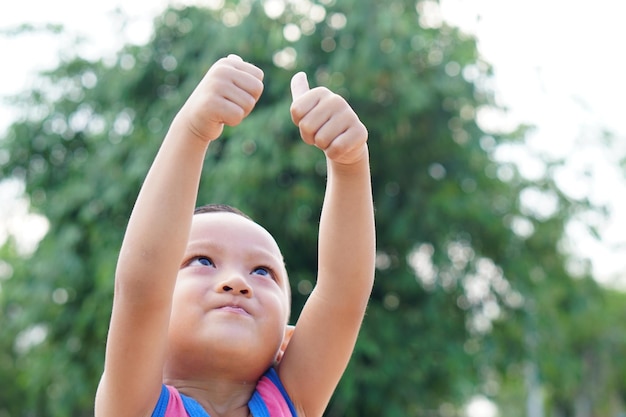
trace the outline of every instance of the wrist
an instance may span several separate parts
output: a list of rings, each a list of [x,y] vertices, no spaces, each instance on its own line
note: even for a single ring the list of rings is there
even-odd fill
[[[366,141],[357,148],[353,149],[338,157],[332,158],[327,155],[326,156],[328,163],[338,166],[342,166],[347,167],[360,164],[365,161],[369,161],[369,152],[368,147]]]
[[[199,135],[190,128],[186,121],[175,118],[172,122],[166,134],[165,141],[170,141],[178,144],[176,145],[191,149],[201,152],[206,152],[212,140]]]
[[[327,164],[329,171],[331,170],[336,173],[349,175],[362,172],[365,169],[369,174],[369,153],[367,143],[364,143],[360,149],[354,151],[354,155],[347,159],[343,158],[334,160],[327,157]]]
[[[209,144],[220,136],[223,126],[218,128],[201,131],[186,117],[180,113],[175,116],[175,117],[170,126],[168,134],[172,134],[178,138],[178,140],[183,140],[194,143],[206,148]]]

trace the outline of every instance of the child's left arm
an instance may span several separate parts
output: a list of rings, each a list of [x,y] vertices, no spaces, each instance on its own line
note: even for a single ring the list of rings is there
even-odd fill
[[[294,333],[279,367],[279,374],[302,416],[321,416],[351,357],[373,284],[375,265],[375,228],[367,141],[368,132],[355,113],[344,99],[325,88],[309,89],[305,73],[298,73],[292,80],[293,102],[291,108],[292,119],[299,128],[303,141],[322,149],[326,155],[328,172],[327,185],[319,228],[319,258],[317,283],[300,316]]]

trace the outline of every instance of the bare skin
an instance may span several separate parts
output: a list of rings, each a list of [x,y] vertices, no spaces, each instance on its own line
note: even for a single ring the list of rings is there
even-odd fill
[[[209,213],[193,216],[203,163],[209,145],[221,135],[224,125],[236,126],[252,111],[263,90],[263,72],[233,54],[214,63],[174,119],[140,191],[127,228],[116,268],[114,301],[108,339],[104,372],[98,389],[95,411],[97,417],[150,417],[164,382],[197,400],[212,417],[244,417],[249,415],[247,404],[262,373],[273,364],[300,416],[321,416],[351,356],[372,287],[374,274],[375,237],[366,129],[344,99],[322,87],[310,89],[304,73],[293,76],[291,115],[305,143],[319,148],[327,155],[328,177],[319,230],[318,280],[294,328],[287,325],[289,311],[288,280],[279,249],[271,235],[259,225],[233,213]]]

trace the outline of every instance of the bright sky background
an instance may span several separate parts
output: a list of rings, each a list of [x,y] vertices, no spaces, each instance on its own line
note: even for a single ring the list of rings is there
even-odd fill
[[[539,128],[529,139],[530,152],[501,152],[501,158],[518,160],[523,173],[530,178],[540,175],[542,169],[533,152],[553,157],[569,156],[568,169],[559,173],[558,180],[565,191],[576,197],[589,196],[595,203],[608,204],[614,214],[609,223],[601,224],[603,243],[591,241],[577,226],[571,228],[572,244],[576,251],[592,256],[598,278],[604,282],[621,275],[626,280],[626,180],[617,166],[618,159],[626,154],[626,118],[623,104],[626,97],[626,55],[624,51],[626,3],[622,0],[463,0],[441,0],[441,11],[446,20],[477,36],[482,55],[495,69],[494,87],[500,104],[510,109],[507,115],[490,122],[510,126],[523,121],[535,125]],[[142,43],[148,41],[152,17],[165,7],[166,0],[134,0],[130,1],[104,0],[89,2],[82,0],[21,0],[0,6],[0,30],[23,24],[61,23],[72,32],[80,34],[92,41],[81,53],[94,58],[112,53],[125,42]],[[36,35],[27,35],[12,39],[0,36],[0,56],[3,63],[0,81],[0,97],[23,91],[38,69],[54,67],[64,38]],[[27,204],[14,200],[21,191],[16,183],[0,187],[0,242],[8,231],[22,230],[36,242],[45,222],[34,217],[24,218]],[[600,133],[605,128],[617,136],[621,149],[609,149],[600,145]],[[4,130],[14,116],[7,107],[0,106],[0,130]],[[118,7],[132,18],[124,29],[114,17]],[[220,0],[199,0],[195,3],[214,4]],[[585,170],[592,172],[591,180],[583,177]]]
[[[626,284],[626,172],[618,169],[618,161],[626,155],[626,115],[623,108],[626,95],[626,56],[624,52],[626,2],[621,0],[441,0],[443,12],[447,20],[477,36],[480,51],[485,59],[495,67],[495,89],[501,105],[510,108],[510,122],[526,122],[539,127],[528,141],[532,151],[553,157],[568,157],[567,169],[559,173],[557,179],[562,189],[575,198],[587,196],[595,203],[607,205],[613,213],[609,222],[596,222],[600,227],[603,242],[592,241],[580,227],[572,226],[571,231],[573,250],[592,257],[597,278],[606,282],[620,280],[622,285]],[[521,171],[531,178],[542,171],[534,159],[518,153],[514,155],[502,155],[503,159],[522,160]],[[602,130],[610,130],[616,137],[616,147],[610,149],[601,143]],[[585,171],[591,172],[591,179],[585,178]]]

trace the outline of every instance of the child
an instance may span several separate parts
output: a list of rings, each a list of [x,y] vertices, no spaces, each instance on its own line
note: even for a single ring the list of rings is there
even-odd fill
[[[319,258],[317,283],[294,327],[288,325],[290,297],[288,277],[279,247],[266,229],[229,207],[210,206],[193,214],[204,156],[211,142],[219,137],[225,125],[236,126],[251,112],[263,90],[263,71],[232,54],[213,65],[175,117],[141,189],[128,224],[117,264],[114,301],[107,345],[105,367],[96,398],[96,417],[201,416],[222,417],[268,416],[321,416],[351,356],[373,283],[375,248],[375,237],[366,129],[344,99],[324,88],[310,89],[304,72],[293,76],[291,115],[304,141],[325,151],[328,168],[327,188],[319,228]]]

